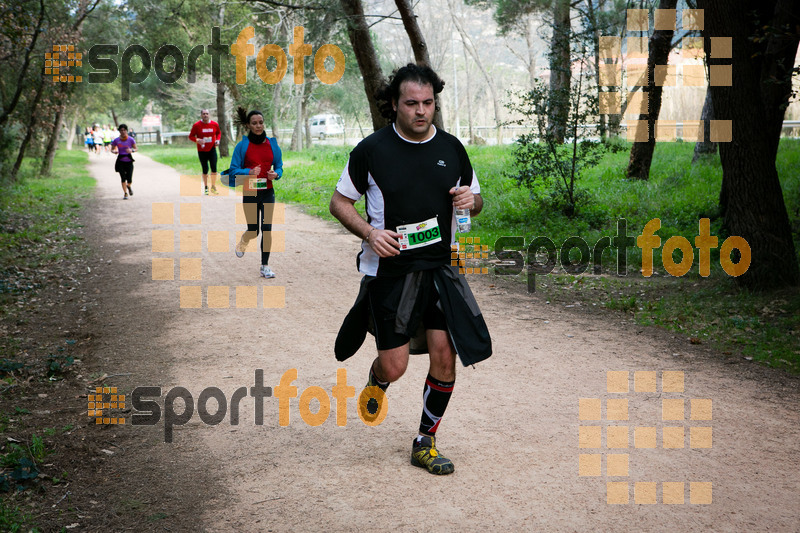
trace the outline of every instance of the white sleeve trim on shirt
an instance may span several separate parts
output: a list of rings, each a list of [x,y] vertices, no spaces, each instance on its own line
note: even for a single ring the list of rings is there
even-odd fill
[[[481,188],[476,174],[473,169],[472,179],[471,182],[470,189],[473,194],[480,194]],[[455,187],[461,187],[461,180],[460,177]]]
[[[349,159],[343,170],[336,187],[337,191],[344,196],[354,201],[356,201],[360,199],[362,195],[355,187],[349,174]]]
[[[473,169],[472,183],[471,181],[470,189],[473,194],[480,194],[481,188],[476,174]]]

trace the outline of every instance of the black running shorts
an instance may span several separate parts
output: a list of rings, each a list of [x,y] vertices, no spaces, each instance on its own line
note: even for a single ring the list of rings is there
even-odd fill
[[[198,151],[198,155],[202,168],[202,174],[209,174],[209,164],[212,173],[217,173],[217,155],[216,146],[209,151],[206,152],[202,151]]]
[[[117,171],[120,174],[121,182],[125,182],[132,183],[133,163],[132,161],[118,161],[115,166]]]
[[[404,283],[405,276],[397,277],[377,277],[370,281],[367,287],[371,311],[374,324],[376,344],[378,350],[387,350],[401,346],[409,342],[410,337],[406,335],[395,331],[395,321]],[[438,294],[432,287],[428,290],[420,291],[418,298],[425,299],[415,305],[421,315],[423,329],[448,330],[444,314],[437,306]],[[411,323],[416,319],[412,316]]]

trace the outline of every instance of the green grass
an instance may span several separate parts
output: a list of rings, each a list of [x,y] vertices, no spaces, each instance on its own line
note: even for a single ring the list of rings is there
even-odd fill
[[[197,153],[197,149],[193,146],[171,146],[167,145],[163,146],[143,145],[139,147],[140,152],[149,156],[159,162],[170,166],[182,174],[191,175],[196,175],[201,173],[201,168]],[[225,170],[229,167],[230,157],[219,157],[217,165],[219,171]]]
[[[12,506],[11,500],[0,499],[0,531],[12,533],[27,531],[34,533],[41,531],[37,528],[31,528],[32,516],[24,512],[17,506]]]
[[[473,233],[484,241],[495,242],[496,238],[505,235],[524,236],[527,243],[537,236],[547,236],[558,246],[571,236],[581,237],[591,248],[601,236],[616,236],[617,221],[624,218],[627,222],[628,236],[638,236],[649,219],[660,218],[661,229],[655,233],[665,242],[669,237],[680,235],[692,242],[698,231],[699,218],[711,219],[711,234],[723,237],[717,205],[723,172],[717,157],[690,165],[693,151],[693,143],[657,143],[649,181],[629,180],[624,177],[629,157],[629,150],[605,155],[597,167],[588,172],[578,187],[589,192],[589,203],[580,208],[576,217],[571,219],[548,208],[546,196],[541,189],[534,192],[518,187],[515,180],[505,175],[514,162],[509,149],[493,147],[469,149],[469,151],[480,180],[486,204],[483,215],[476,219]],[[786,202],[795,230],[795,245],[800,252],[800,178],[796,170],[800,165],[800,141],[782,141],[777,163]],[[641,264],[641,250],[634,246],[628,250],[628,262],[630,270],[639,271]],[[610,246],[603,254],[603,265],[613,265],[617,250]],[[720,272],[718,250],[712,250],[712,264]],[[657,267],[662,264],[661,250],[656,248],[654,260]]]
[[[753,293],[737,289],[730,278],[717,280],[713,283],[677,283],[673,290],[664,293],[658,301],[646,302],[647,306],[641,311],[634,311],[638,323],[658,325],[681,333],[690,339],[710,343],[728,355],[735,354],[774,366],[785,368],[794,373],[800,372],[800,298],[796,290],[766,293]]]
[[[305,212],[329,220],[334,220],[328,211],[328,205],[335,186],[347,161],[351,147],[320,146],[306,151],[294,152],[283,149],[284,177],[275,184],[277,201],[299,205]],[[156,147],[145,144],[140,151],[159,162],[170,166],[184,174],[199,174],[201,170],[196,149],[192,147]],[[217,167],[220,172],[229,167],[230,162],[229,158],[219,158]]]
[[[548,236],[558,247],[571,236],[581,237],[591,249],[601,236],[615,237],[619,219],[626,219],[628,237],[638,237],[647,222],[657,217],[661,222],[660,235],[662,247],[669,237],[680,235],[694,243],[700,218],[711,219],[711,234],[724,239],[716,207],[723,173],[717,156],[691,164],[693,143],[657,143],[649,181],[625,179],[630,144],[624,144],[625,150],[608,154],[577,185],[588,192],[589,201],[571,219],[549,208],[546,193],[520,188],[508,174],[514,161],[510,146],[467,147],[468,152],[481,184],[485,205],[483,213],[474,219],[471,235],[490,245],[503,236],[522,236],[526,245],[537,236]],[[720,269],[718,249],[711,252],[711,276],[705,279],[698,274],[698,253],[689,273],[678,279],[666,274],[660,248],[653,251],[656,275],[645,279],[641,274],[641,251],[634,243],[627,251],[627,271],[624,276],[616,276],[617,249],[609,246],[602,254],[603,275],[569,275],[560,270],[546,276],[537,276],[536,291],[554,302],[580,301],[631,315],[639,323],[667,328],[687,337],[685,341],[710,345],[728,356],[749,358],[800,373],[800,297],[796,289],[768,294],[744,292]],[[327,205],[349,155],[349,147],[318,146],[302,152],[284,152],[285,176],[277,186],[279,201],[301,205],[308,212],[330,221]],[[782,140],[776,163],[798,252],[800,246],[800,141]],[[199,167],[194,148],[147,148],[143,151],[183,172],[198,173]],[[672,259],[680,261],[679,251]],[[577,260],[577,249],[570,256]],[[517,277],[525,283],[524,273]]]
[[[14,184],[3,183],[0,198],[0,308],[6,311],[15,299],[36,289],[40,285],[37,271],[56,261],[67,257],[72,253],[79,253],[80,238],[76,232],[81,225],[79,218],[82,199],[90,196],[95,183],[85,169],[89,156],[82,150],[59,150],[56,155],[53,175],[45,177],[37,175],[38,161],[25,159],[20,172],[20,179]]]
[[[17,181],[13,183],[0,179],[0,299],[0,317],[5,323],[21,319],[16,310],[34,297],[49,275],[58,270],[57,262],[74,260],[87,252],[80,234],[81,201],[91,196],[95,183],[87,171],[88,155],[82,150],[67,151],[62,149],[57,152],[51,176],[38,176],[39,160],[24,159]],[[45,446],[45,439],[32,433],[29,442],[21,444],[10,442],[5,444],[0,462],[6,469],[0,476],[0,485],[12,492],[3,495],[0,505],[0,531],[39,531],[33,524],[33,516],[26,511],[30,500],[21,500],[22,506],[14,505],[21,488],[37,487],[38,465],[43,463],[53,451]],[[31,367],[16,360],[20,350],[20,339],[4,334],[0,340],[0,375],[5,389],[11,388],[20,372],[27,372]],[[16,419],[31,412],[17,406],[13,413],[0,415],[0,432],[6,432],[12,424],[12,416]],[[3,390],[7,398],[20,393],[20,389]]]

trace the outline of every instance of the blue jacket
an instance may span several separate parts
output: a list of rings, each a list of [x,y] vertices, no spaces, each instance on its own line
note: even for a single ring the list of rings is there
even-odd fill
[[[236,180],[236,175],[249,175],[250,169],[243,166],[245,155],[250,143],[249,138],[245,135],[241,141],[235,147],[230,164],[230,168],[220,173],[227,176],[227,185],[234,188],[237,185]],[[279,180],[282,176],[283,171],[282,160],[282,153],[276,138],[268,137],[273,155],[273,162],[272,167],[278,175]]]

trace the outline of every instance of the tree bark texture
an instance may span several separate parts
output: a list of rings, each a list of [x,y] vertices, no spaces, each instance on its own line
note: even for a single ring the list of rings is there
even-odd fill
[[[701,114],[701,122],[704,132],[703,141],[695,143],[692,165],[702,156],[716,154],[717,150],[717,143],[710,140],[710,121],[714,119],[713,103],[711,95],[711,90],[707,90]]]
[[[294,127],[290,146],[292,151],[301,151],[303,147],[303,100],[302,89],[303,86],[299,86],[295,85],[294,92],[295,92],[296,118]]]
[[[550,55],[549,53],[550,75],[550,92],[548,106],[548,128],[557,143],[563,143],[566,131],[566,125],[569,113],[569,98],[571,78],[571,65],[570,42],[571,27],[570,18],[570,0],[554,0],[553,21]]]
[[[534,39],[534,35],[531,26],[530,20],[527,20],[525,24],[524,31],[526,46],[528,54],[526,64],[528,75],[529,85],[532,89],[536,83],[537,76],[536,69],[536,57]]]
[[[271,126],[272,132],[272,136],[278,139],[278,132],[279,112],[280,84],[276,84],[273,86],[272,107]]]
[[[731,235],[741,236],[748,242],[751,252],[751,262],[748,271],[735,279],[739,285],[754,289],[780,288],[800,284],[800,272],[788,217],[775,163],[785,107],[791,94],[791,72],[800,42],[800,4],[795,0],[743,0],[735,10],[718,0],[698,0],[698,8],[704,9],[705,20],[704,39],[709,69],[732,64],[732,84],[728,86],[712,85],[711,89],[715,118],[731,121],[731,141],[718,143],[723,172],[723,184],[720,202],[726,229]],[[732,59],[711,58],[711,37],[732,37]]]
[[[394,0],[400,14],[413,51],[416,63],[431,66],[427,46],[409,0]]]
[[[307,116],[308,100],[310,96],[310,91],[304,90],[303,92],[301,109],[303,138],[303,147],[306,149],[310,148],[312,144],[310,125]],[[304,84],[303,89],[309,88]]]
[[[217,120],[221,133],[219,145],[219,155],[222,157],[229,157],[229,146],[231,142],[226,101],[226,94],[227,86],[221,80],[217,79],[215,84],[216,90],[216,108]],[[219,6],[217,14],[217,23],[223,28],[225,21],[225,3]]]
[[[385,81],[375,49],[373,45],[365,18],[361,0],[339,0],[347,17],[347,24],[348,34],[363,80],[366,96],[369,104],[373,125],[375,131],[388,124],[388,120],[381,115],[375,96]]]
[[[29,120],[25,130],[25,135],[19,148],[17,158],[9,176],[11,183],[15,182],[25,153],[33,135],[36,124],[36,118],[38,114],[38,109],[44,89],[44,73],[42,72],[33,102],[31,107]]]
[[[66,148],[68,151],[72,150],[72,146],[74,142],[76,136],[80,136],[82,134],[80,132],[76,132],[78,118],[78,110],[76,110],[72,115],[70,122],[68,135],[66,143]]]
[[[674,30],[669,30],[654,30],[649,40],[649,47],[647,67],[648,80],[647,87],[643,87],[644,93],[648,95],[648,114],[639,114],[639,121],[647,121],[648,137],[647,142],[634,142],[631,151],[629,163],[626,175],[630,178],[648,180],[656,141],[655,125],[660,113],[663,91],[663,87],[657,84],[655,74],[656,66],[667,66]],[[660,0],[658,9],[676,9],[677,0]]]
[[[595,71],[594,72],[597,90],[598,102],[603,91],[600,81],[600,67],[601,63],[600,54],[600,40],[601,32],[598,26],[597,14],[595,8],[593,0],[587,0],[586,4],[587,12],[587,17],[590,28],[592,32],[592,47]],[[598,121],[598,132],[601,139],[607,138],[606,114],[600,113]],[[602,10],[602,3],[597,7]]]
[[[60,105],[57,110],[55,118],[52,125],[52,129],[49,133],[48,141],[44,158],[41,165],[40,174],[44,175],[48,175],[51,173],[57,146],[58,140],[62,125],[63,120],[64,106]]]
[[[219,155],[222,157],[229,157],[230,131],[228,123],[228,117],[226,109],[226,98],[225,94],[227,86],[223,83],[216,83],[216,108],[217,120],[221,133],[219,148]]]
[[[468,123],[469,143],[475,145],[481,142],[475,133],[473,127],[474,126],[471,90],[469,81],[471,78],[469,67],[469,56],[466,47],[462,47],[465,61],[465,78],[467,81],[465,90],[466,94],[467,109],[468,115]]]

